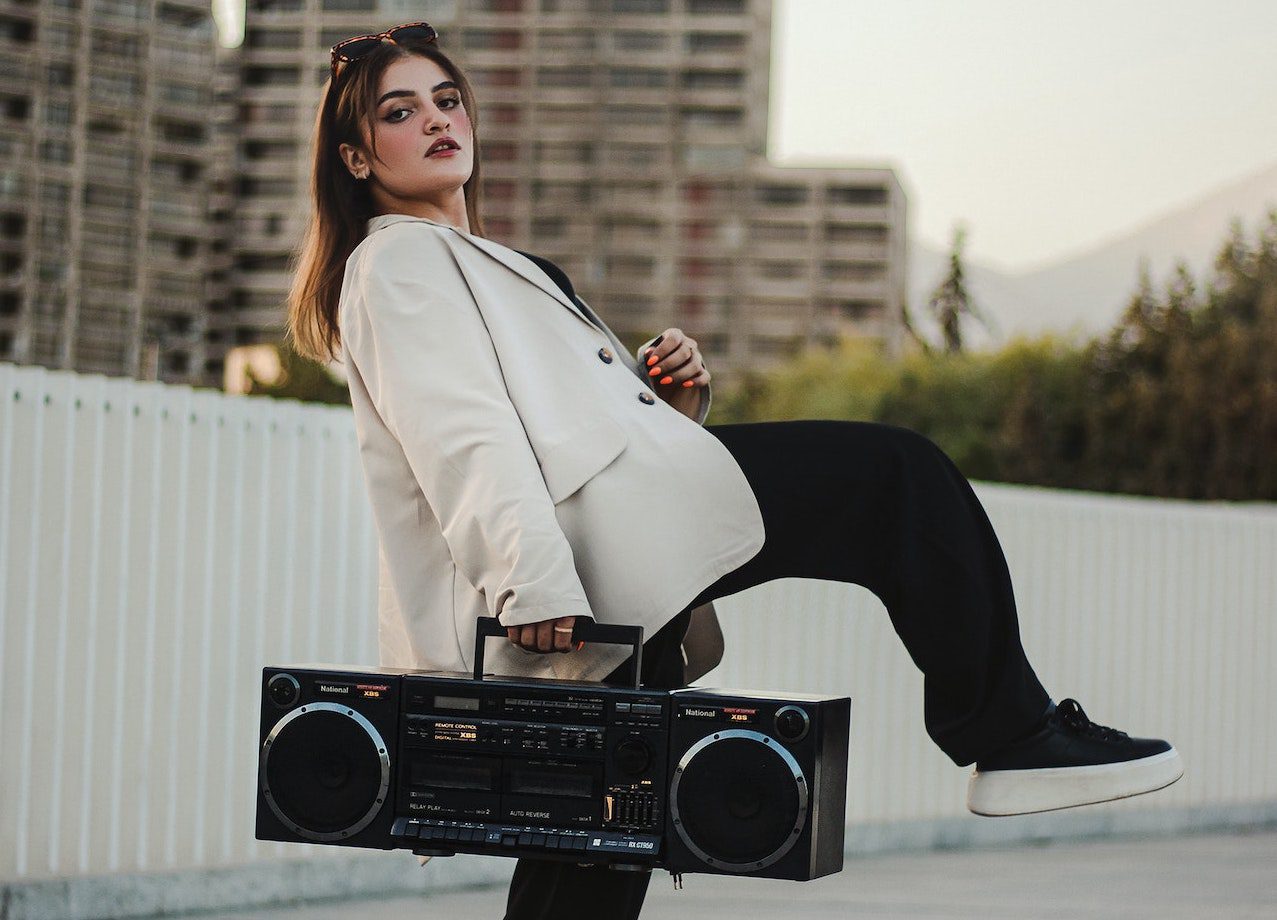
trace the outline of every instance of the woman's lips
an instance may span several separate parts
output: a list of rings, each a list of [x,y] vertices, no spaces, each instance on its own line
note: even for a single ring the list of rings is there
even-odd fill
[[[444,148],[426,156],[431,157],[450,156],[460,153],[459,149],[453,148]]]

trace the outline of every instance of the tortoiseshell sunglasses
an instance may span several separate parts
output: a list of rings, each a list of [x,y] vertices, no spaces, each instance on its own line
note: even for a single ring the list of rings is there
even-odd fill
[[[346,39],[331,47],[331,71],[333,79],[337,74],[337,66],[339,62],[349,63],[368,54],[377,48],[384,38],[396,44],[400,38],[427,43],[435,43],[438,38],[438,32],[427,22],[410,22],[392,28],[381,33],[357,36]]]

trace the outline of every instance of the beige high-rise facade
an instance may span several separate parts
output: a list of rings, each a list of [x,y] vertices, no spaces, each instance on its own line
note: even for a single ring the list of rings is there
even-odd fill
[[[1,0],[0,17],[0,360],[197,384],[211,379],[204,352],[206,320],[213,301],[212,166],[231,152],[213,119],[213,74],[218,45],[208,0]]]
[[[0,0],[0,45],[7,41],[6,75],[32,75],[31,112],[52,113],[22,131],[0,123],[6,148],[59,153],[58,141],[78,152],[65,164],[39,162],[33,173],[10,169],[0,189],[0,246],[28,254],[20,285],[0,275],[0,359],[222,386],[227,353],[236,346],[281,340],[292,255],[308,216],[309,144],[331,45],[346,37],[421,18],[439,28],[442,47],[468,71],[479,97],[484,163],[483,216],[489,237],[555,260],[620,336],[634,345],[671,325],[696,337],[717,382],[748,366],[764,367],[843,333],[876,337],[894,349],[903,338],[906,202],[894,172],[881,168],[795,168],[767,162],[772,11],[770,0],[247,0],[244,41],[237,49],[219,49],[210,39],[207,3],[161,0],[39,0],[33,5]],[[133,52],[100,57],[113,40],[125,43]],[[76,92],[84,79],[97,79],[98,93]],[[23,55],[11,52],[29,27]]]
[[[667,326],[679,326],[697,339],[717,380],[747,365],[766,367],[808,345],[830,344],[839,333],[873,336],[895,349],[901,341],[905,274],[905,199],[891,169],[779,167],[766,161],[772,25],[771,0],[433,0],[411,4],[370,0],[248,0],[243,49],[242,123],[241,174],[232,312],[225,319],[239,330],[226,341],[276,337],[283,327],[279,301],[286,284],[287,254],[305,219],[305,141],[327,68],[326,48],[342,38],[421,18],[439,28],[442,47],[468,71],[479,97],[484,161],[483,212],[487,234],[500,242],[554,259],[620,336],[635,345]]]

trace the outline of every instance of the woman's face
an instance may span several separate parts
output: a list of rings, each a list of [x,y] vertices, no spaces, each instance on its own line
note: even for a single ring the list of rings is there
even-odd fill
[[[383,210],[396,210],[402,203],[429,202],[444,206],[452,205],[472,172],[474,163],[471,121],[462,104],[460,90],[437,62],[417,54],[392,62],[382,74],[377,93],[375,117],[378,160],[367,162],[374,195]],[[429,148],[446,135],[460,146],[459,150],[428,155]]]

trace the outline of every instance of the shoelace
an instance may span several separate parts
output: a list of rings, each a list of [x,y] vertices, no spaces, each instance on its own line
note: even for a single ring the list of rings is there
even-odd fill
[[[1075,699],[1066,698],[1057,705],[1055,713],[1063,725],[1073,732],[1103,740],[1120,740],[1130,738],[1127,733],[1113,728],[1097,724],[1089,719],[1080,705]]]

